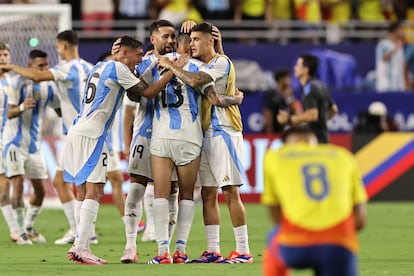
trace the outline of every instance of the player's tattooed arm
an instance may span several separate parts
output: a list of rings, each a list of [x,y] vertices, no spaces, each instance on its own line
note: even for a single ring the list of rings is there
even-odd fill
[[[227,107],[231,105],[237,105],[241,104],[244,98],[244,96],[243,92],[242,92],[236,88],[236,94],[231,96],[220,94],[217,93],[214,83],[210,83],[212,84],[204,88],[204,94],[209,100],[213,105],[221,107]]]

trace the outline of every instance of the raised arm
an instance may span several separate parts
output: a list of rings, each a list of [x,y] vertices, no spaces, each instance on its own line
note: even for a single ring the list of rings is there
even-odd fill
[[[0,65],[0,72],[3,71],[7,72],[8,71],[12,71],[24,77],[32,80],[36,82],[44,81],[49,80],[54,80],[54,77],[50,70],[46,70],[42,71],[37,69],[21,67],[16,65]]]

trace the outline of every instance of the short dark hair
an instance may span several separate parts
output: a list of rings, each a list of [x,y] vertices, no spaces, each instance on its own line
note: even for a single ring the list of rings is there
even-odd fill
[[[6,50],[10,52],[10,47],[7,43],[0,41],[0,50]]]
[[[392,22],[388,27],[387,29],[389,33],[392,33],[399,29],[402,25],[403,24],[399,21],[395,21],[397,22]]]
[[[281,138],[283,142],[286,142],[289,136],[296,134],[299,135],[316,135],[311,129],[308,125],[299,125],[297,126],[293,126],[286,129],[282,134]]]
[[[78,37],[75,31],[71,30],[66,30],[59,33],[58,34],[56,38],[56,39],[60,41],[64,41],[72,45],[78,45],[79,43]]]
[[[309,74],[311,77],[315,77],[319,64],[319,60],[316,56],[309,54],[303,54],[299,57],[303,59],[303,66],[309,69]]]
[[[191,32],[199,32],[211,34],[212,33],[212,29],[213,25],[207,22],[204,22],[197,24],[192,27]]]
[[[276,82],[277,82],[283,78],[288,77],[290,77],[290,70],[288,69],[279,69],[274,72],[274,78]]]
[[[171,27],[175,29],[175,26],[171,22],[167,20],[161,19],[162,20],[157,20],[153,22],[150,26],[149,30],[151,36],[154,32],[158,32],[160,27]]]
[[[119,42],[120,47],[124,46],[134,48],[143,48],[143,46],[142,42],[139,41],[134,38],[133,38],[129,36],[123,36],[121,39],[120,44]]]
[[[181,33],[183,32],[179,33],[178,37],[177,38],[177,42],[180,46],[183,43],[190,43],[191,39],[189,35],[189,33]]]
[[[33,49],[35,50],[31,50],[29,54],[29,59],[33,60],[37,58],[47,58],[47,56],[48,56],[46,52],[42,51],[43,50]]]

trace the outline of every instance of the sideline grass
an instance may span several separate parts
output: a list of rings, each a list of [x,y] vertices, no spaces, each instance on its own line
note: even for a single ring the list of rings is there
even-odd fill
[[[254,263],[250,265],[148,265],[144,264],[156,254],[156,243],[146,243],[138,242],[139,258],[138,264],[122,264],[118,261],[124,250],[124,229],[118,213],[114,206],[102,205],[100,211],[97,224],[97,231],[99,235],[99,244],[92,247],[94,253],[108,260],[109,264],[102,266],[77,265],[67,260],[65,254],[70,246],[54,246],[53,241],[62,236],[67,227],[62,210],[45,209],[40,215],[36,224],[36,229],[47,237],[48,243],[44,245],[18,246],[9,241],[7,227],[2,218],[0,222],[0,267],[1,275],[102,275],[125,275],[135,273],[144,273],[140,275],[177,275],[184,276],[197,274],[202,275],[230,275],[245,276],[261,275],[261,264],[266,232],[270,227],[267,210],[259,205],[246,205],[248,215],[250,242],[251,249],[254,256]],[[412,248],[414,241],[414,203],[370,203],[368,207],[369,215],[369,222],[367,227],[360,235],[361,247],[359,268],[361,275],[414,275],[414,252]],[[188,251],[190,258],[196,258],[205,248],[205,239],[200,207],[198,204],[189,242]],[[221,206],[221,211],[223,224],[221,230],[222,242],[221,246],[223,254],[228,254],[234,247],[233,235],[226,206]],[[291,275],[296,276],[312,275],[309,271],[295,272]]]

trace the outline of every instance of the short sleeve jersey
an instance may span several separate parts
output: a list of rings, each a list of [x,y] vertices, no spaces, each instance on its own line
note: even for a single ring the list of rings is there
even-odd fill
[[[71,133],[75,133],[79,135],[91,138],[97,138],[107,134],[108,129],[111,127],[113,120],[123,100],[125,90],[130,88],[139,83],[139,79],[131,72],[125,64],[111,60],[104,62],[100,62],[93,67],[89,75],[86,83],[83,102],[79,115],[75,120],[69,131]]]
[[[59,95],[62,105],[61,105],[63,121],[63,133],[66,134],[69,127],[80,111],[81,103],[86,79],[92,67],[91,64],[82,59],[74,59],[72,60],[58,65],[51,69],[50,70],[54,77],[54,79],[58,86],[59,90]]]

